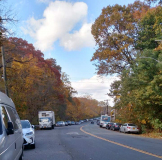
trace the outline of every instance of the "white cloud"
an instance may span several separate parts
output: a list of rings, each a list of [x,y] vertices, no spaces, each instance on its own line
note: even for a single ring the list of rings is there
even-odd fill
[[[56,1],[54,2],[50,2],[48,7],[45,10],[43,14],[43,18],[41,19],[36,20],[34,17],[30,18],[27,22],[27,28],[23,29],[24,33],[28,34],[36,40],[35,46],[43,51],[51,50],[53,46],[54,42],[55,42],[60,39],[60,45],[64,47],[68,50],[76,50],[81,48],[82,47],[92,47],[95,45],[94,40],[91,34],[91,24],[85,23],[88,8],[86,4],[87,3],[82,2],[70,3],[71,2],[60,1]],[[76,25],[76,24],[81,23],[82,21],[83,25],[79,31],[75,31],[73,32],[73,30]]]
[[[108,99],[109,101],[109,105],[112,106],[114,105],[113,100],[113,98],[108,96],[107,94],[109,91],[111,83],[112,83],[116,80],[120,80],[119,79],[118,77],[104,77],[100,78],[100,77],[96,75],[92,77],[93,78],[78,81],[76,82],[72,82],[72,86],[78,93],[77,97],[78,96],[91,95],[92,98],[97,100],[99,101],[103,101]]]
[[[72,34],[67,33],[61,40],[60,44],[66,48],[64,49],[70,50],[68,51],[73,50],[81,49],[83,47],[91,47],[95,45],[94,39],[93,38],[91,34],[91,25],[93,24],[89,23],[90,24],[85,23],[80,30],[75,32]]]

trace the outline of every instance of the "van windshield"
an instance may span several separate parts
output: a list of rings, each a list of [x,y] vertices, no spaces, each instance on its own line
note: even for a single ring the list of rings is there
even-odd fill
[[[31,128],[30,123],[27,121],[23,121],[21,120],[22,129],[23,128]]]
[[[2,126],[1,117],[1,113],[0,115],[0,136],[2,133]]]

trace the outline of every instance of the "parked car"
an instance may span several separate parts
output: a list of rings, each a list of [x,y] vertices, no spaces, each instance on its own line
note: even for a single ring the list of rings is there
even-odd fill
[[[96,123],[98,124],[96,125],[100,125],[100,119],[97,119]]]
[[[65,126],[68,126],[68,122],[65,121]]]
[[[130,123],[126,123],[122,125],[121,126],[119,131],[122,132],[127,133],[125,132],[130,133],[139,133],[139,129],[137,125]]]
[[[69,121],[65,121],[69,124],[67,125],[71,125],[71,121],[67,120]]]
[[[5,94],[1,92],[0,93],[0,159],[3,160],[22,160],[23,156],[23,149],[24,149],[22,133],[22,128],[19,116],[18,115],[14,104],[12,100]],[[16,150],[15,148],[16,146]]]
[[[104,120],[100,126],[103,128],[106,128],[106,125],[110,122],[104,122]]]
[[[94,124],[94,121],[91,121],[91,124]]]
[[[73,121],[71,121],[71,125],[75,125],[75,122]]]
[[[74,123],[77,125],[80,125],[82,123],[79,121]]]
[[[113,123],[110,128],[110,130],[116,131],[114,130],[119,130],[122,124],[120,123]]]
[[[35,147],[35,135],[34,126],[31,125],[29,121],[30,120],[21,120],[22,130],[23,132],[24,146],[29,146],[34,149]]]
[[[108,122],[106,126],[106,129],[110,129],[110,128],[113,124],[113,122]]]
[[[58,121],[56,124],[56,126],[65,126],[65,122],[63,121]]]
[[[80,123],[83,123],[83,120],[79,120]]]

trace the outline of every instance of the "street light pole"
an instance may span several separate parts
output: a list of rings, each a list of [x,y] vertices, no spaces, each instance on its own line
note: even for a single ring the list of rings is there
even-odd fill
[[[7,81],[6,70],[6,65],[4,52],[4,48],[5,47],[1,46],[2,59],[3,71],[3,75],[5,86],[5,92],[7,96],[9,96],[8,91]]]

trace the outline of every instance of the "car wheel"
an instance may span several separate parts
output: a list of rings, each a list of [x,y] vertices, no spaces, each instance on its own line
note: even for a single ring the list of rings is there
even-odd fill
[[[32,149],[35,149],[35,144],[36,143],[32,144],[32,147],[31,145]]]

